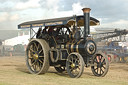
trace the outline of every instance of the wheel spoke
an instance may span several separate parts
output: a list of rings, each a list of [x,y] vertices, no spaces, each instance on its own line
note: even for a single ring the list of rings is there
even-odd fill
[[[98,67],[94,69],[95,70],[99,69],[98,68]]]
[[[43,64],[43,60],[42,62],[39,58],[39,62]]]
[[[102,63],[105,59],[106,58],[102,57],[101,61]]]
[[[35,66],[34,69],[36,73],[37,70],[37,61],[34,66]]]
[[[42,64],[39,62],[38,61],[39,65],[39,69],[41,69],[42,65],[41,67]]]
[[[80,67],[76,68],[76,69],[78,73],[80,71]]]
[[[31,57],[29,57],[29,59],[34,59]]]
[[[101,66],[100,68],[100,75],[101,73]]]
[[[75,61],[75,63],[79,60],[76,58]]]
[[[97,63],[98,63],[97,59],[95,58],[94,62]]]
[[[104,72],[102,68],[101,67],[102,75]]]
[[[71,57],[72,59],[72,64],[73,62],[73,56]]]
[[[96,56],[96,59],[98,63],[99,61],[99,56]]]
[[[45,56],[40,56],[38,57],[43,58]]]
[[[41,49],[38,54],[39,54],[44,50]]]
[[[34,53],[35,53],[35,52],[31,47],[29,50]]]
[[[28,59],[32,58],[32,55],[29,49],[28,54]]]
[[[36,60],[34,60],[35,61],[31,64],[31,68],[36,62]]]
[[[38,51],[38,48],[35,42],[34,43],[35,48],[36,46],[36,51]]]
[[[78,75],[79,72],[79,69],[77,68],[76,67],[75,71]]]
[[[81,65],[79,64],[75,65],[78,67]]]
[[[99,67],[98,69],[97,67],[97,75],[98,73]]]
[[[102,58],[103,58],[101,54],[99,58],[101,59],[99,59],[101,63]]]
[[[36,61],[32,58],[31,61],[33,63]]]
[[[70,60],[67,61],[70,63],[72,63],[72,61]]]
[[[105,69],[107,68],[103,66],[105,65],[101,66]]]
[[[40,71],[41,70],[40,66],[40,62],[37,62],[38,70]]]
[[[105,59],[104,58],[103,62],[100,62],[104,65],[106,65]]]
[[[70,68],[71,73],[73,70],[73,68]]]
[[[76,75],[80,72],[76,72],[76,69],[73,69],[72,72],[75,76]]]

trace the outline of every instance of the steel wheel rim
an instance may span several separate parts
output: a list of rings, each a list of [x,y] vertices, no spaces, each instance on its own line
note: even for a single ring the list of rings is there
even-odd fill
[[[27,63],[29,70],[33,73],[39,73],[41,70],[43,66],[44,59],[44,55],[42,47],[40,43],[36,41],[32,41],[28,46],[27,51]]]

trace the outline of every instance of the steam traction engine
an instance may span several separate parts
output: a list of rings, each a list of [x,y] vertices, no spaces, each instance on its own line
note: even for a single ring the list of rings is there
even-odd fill
[[[108,71],[109,66],[108,63],[106,56],[101,53],[96,53],[96,45],[92,38],[88,35],[90,35],[90,26],[94,26],[99,24],[99,22],[97,19],[90,17],[90,8],[83,8],[84,15],[80,16],[76,16],[60,18],[54,19],[42,20],[26,22],[19,25],[18,26],[19,29],[26,28],[30,28],[30,41],[27,47],[26,52],[26,63],[29,70],[32,74],[42,74],[46,73],[49,68],[49,66],[54,66],[54,67],[58,72],[62,73],[63,71],[67,71],[68,75],[73,78],[80,77],[82,74],[84,70],[85,65],[86,67],[91,66],[92,71],[95,76],[105,76]],[[37,32],[36,33],[34,30],[35,26],[36,28],[38,27],[39,28]],[[33,31],[35,32],[34,36],[31,35],[32,31]]]

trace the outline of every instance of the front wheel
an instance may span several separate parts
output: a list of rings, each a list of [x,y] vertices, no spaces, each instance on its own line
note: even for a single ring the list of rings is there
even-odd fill
[[[71,53],[68,57],[66,63],[66,65],[67,71],[70,77],[75,78],[79,78],[82,74],[84,70],[84,61],[82,57],[79,53]]]
[[[97,53],[93,56],[91,69],[93,74],[96,76],[100,76],[99,77],[101,76],[102,77],[106,75],[108,71],[109,67],[109,62],[107,56],[105,56],[102,52],[98,52],[100,53]]]

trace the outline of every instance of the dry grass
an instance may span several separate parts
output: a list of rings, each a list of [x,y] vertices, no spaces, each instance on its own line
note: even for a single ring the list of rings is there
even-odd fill
[[[90,69],[91,68],[85,68],[85,70],[83,74],[80,78],[70,78],[66,73],[60,74],[55,71],[52,67],[49,69],[48,73],[47,73],[43,75],[34,75],[29,73],[26,67],[24,57],[0,57],[0,85],[128,85],[128,64],[110,64],[110,68],[108,74],[104,77],[97,77],[93,75]]]

